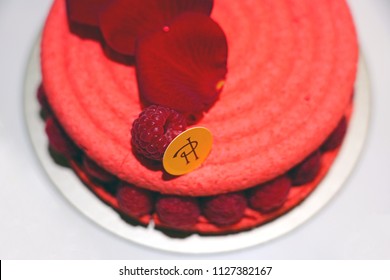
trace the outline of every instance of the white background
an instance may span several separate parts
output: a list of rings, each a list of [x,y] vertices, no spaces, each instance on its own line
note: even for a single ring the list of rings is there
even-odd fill
[[[87,219],[68,203],[47,178],[39,163],[29,140],[23,112],[23,86],[26,66],[30,52],[40,30],[52,0],[0,0],[0,259],[7,259],[200,259],[380,259],[390,259],[390,108],[390,25],[390,0],[349,0],[356,21],[362,50],[367,62],[372,88],[372,112],[368,138],[358,165],[341,191],[322,211],[302,226],[290,233],[273,241],[244,250],[221,254],[201,255],[176,254],[152,249],[131,243],[106,231]]]

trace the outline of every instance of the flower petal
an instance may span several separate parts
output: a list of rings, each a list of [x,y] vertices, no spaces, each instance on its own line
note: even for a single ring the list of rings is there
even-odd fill
[[[227,73],[227,43],[225,35],[219,25],[206,15],[199,13],[184,13],[173,20],[171,24],[138,40],[136,47],[136,60],[138,85],[141,99],[146,105],[155,104],[166,106],[181,112],[186,115],[188,119],[200,117],[217,100]]]
[[[67,7],[69,19],[73,22],[95,26],[98,26],[99,22],[99,14],[104,8],[111,0],[67,0]]]
[[[115,50],[121,53],[130,55],[134,54],[135,41],[137,37],[158,29],[163,27],[179,14],[189,11],[199,12],[210,15],[214,0],[126,0],[113,0],[102,12],[100,16],[100,26],[104,37],[108,44]]]

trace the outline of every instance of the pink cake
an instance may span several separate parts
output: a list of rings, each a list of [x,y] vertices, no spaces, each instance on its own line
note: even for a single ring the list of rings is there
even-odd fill
[[[69,23],[65,0],[55,0],[43,31],[41,59],[45,105],[52,123],[60,132],[48,132],[52,149],[63,154],[84,183],[103,200],[119,212],[146,225],[152,218],[158,226],[202,233],[222,233],[253,228],[278,217],[303,201],[325,176],[336,155],[352,109],[352,96],[358,57],[357,40],[351,15],[344,0],[298,1],[247,0],[243,1],[215,0],[211,16],[225,32],[229,51],[226,81],[217,101],[195,125],[208,128],[213,135],[214,143],[210,154],[201,167],[185,175],[175,177],[167,175],[160,164],[144,160],[134,153],[131,143],[131,125],[143,109],[138,90],[136,72],[133,57],[116,54],[108,47],[98,31],[82,25]],[[128,214],[125,206],[118,204],[117,185],[146,190],[146,194],[139,201],[147,201],[146,213]],[[275,183],[276,187],[287,186],[283,191],[275,190],[275,194],[285,193],[276,207],[256,208],[255,190],[271,184],[283,177],[289,183]],[[184,211],[182,205],[195,208],[188,215],[188,223],[171,222],[173,215],[185,220],[187,216],[176,212]],[[299,168],[308,170],[314,175],[308,180],[299,182]],[[215,216],[227,214],[238,217],[227,223]],[[164,208],[164,197],[176,206]],[[65,145],[56,143],[63,140],[74,148],[60,149]],[[164,211],[171,211],[167,219]],[[85,163],[84,157],[88,158],[89,165]],[[107,178],[98,178],[103,173]]]

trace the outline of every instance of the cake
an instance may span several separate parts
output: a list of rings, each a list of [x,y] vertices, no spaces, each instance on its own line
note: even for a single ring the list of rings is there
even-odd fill
[[[293,1],[252,0],[238,1],[214,0],[209,17],[220,26],[226,36],[228,49],[227,72],[223,87],[218,96],[188,127],[205,127],[211,132],[214,142],[210,153],[200,167],[184,175],[174,176],[167,173],[160,162],[147,159],[137,153],[132,144],[132,125],[146,107],[139,92],[138,66],[133,55],[113,50],[97,25],[96,19],[84,11],[77,15],[77,7],[64,0],[55,0],[44,27],[41,46],[42,85],[37,94],[44,111],[50,149],[66,158],[70,166],[89,189],[126,219],[146,225],[152,221],[158,228],[206,234],[221,234],[252,229],[279,217],[304,201],[323,179],[339,151],[353,108],[353,92],[358,56],[357,40],[352,18],[345,0]],[[85,22],[72,22],[72,14],[85,19]],[[97,8],[106,0],[95,2]]]

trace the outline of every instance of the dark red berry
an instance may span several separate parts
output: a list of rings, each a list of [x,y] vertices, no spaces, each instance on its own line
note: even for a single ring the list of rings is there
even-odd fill
[[[220,226],[230,225],[235,223],[239,221],[243,216],[245,210],[247,206],[247,201],[245,195],[241,192],[237,192],[233,193],[229,193],[205,198],[203,202],[203,214],[210,222]]]
[[[79,152],[78,148],[76,146],[70,139],[58,123],[53,117],[48,117],[46,120],[46,125],[45,130],[47,135],[49,139],[49,144],[52,149],[56,152],[66,157],[72,157],[76,156]]]
[[[292,183],[292,185],[296,186],[305,184],[310,182],[315,179],[320,169],[321,165],[321,152],[318,150],[316,150],[299,164],[292,169],[289,173]]]
[[[37,93],[37,97],[38,101],[41,106],[42,107],[46,107],[47,103],[46,95],[42,84],[40,84],[40,86],[38,88]]]
[[[340,121],[335,129],[325,141],[322,146],[321,148],[323,151],[327,151],[335,149],[339,146],[340,146],[343,140],[347,130],[347,122],[346,117],[343,117]]]
[[[180,114],[174,110],[169,108],[155,105],[153,105],[146,108],[133,123],[132,129],[131,131],[133,147],[137,153],[153,160],[161,160],[166,149],[170,142],[178,135],[186,129],[186,121],[183,115]]]
[[[161,222],[166,225],[173,227],[185,229],[190,227],[196,224],[199,216],[200,216],[200,211],[197,199],[192,197],[183,197],[171,195],[165,195],[158,198],[156,205],[156,212]]]
[[[118,206],[121,211],[125,214],[132,217],[139,217],[143,215],[152,213],[154,206],[154,193],[148,190],[136,187],[132,185],[122,182],[117,192],[116,197],[118,202]]]
[[[249,203],[250,207],[256,210],[266,213],[277,209],[281,207],[287,199],[291,185],[291,180],[285,175],[260,185],[249,190]]]
[[[37,98],[39,103],[41,107],[41,113],[44,119],[51,114],[50,113],[51,109],[47,99],[45,91],[42,84],[41,84],[38,89],[37,92]]]
[[[110,183],[116,181],[116,177],[101,167],[95,162],[85,155],[83,159],[83,164],[84,170],[89,176],[101,182],[103,182]]]

